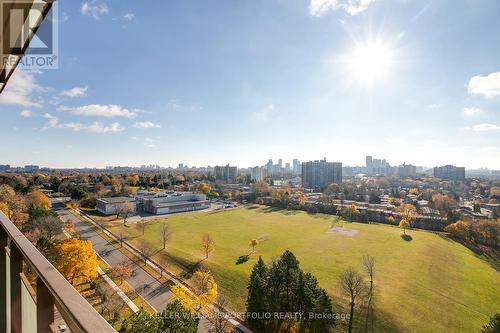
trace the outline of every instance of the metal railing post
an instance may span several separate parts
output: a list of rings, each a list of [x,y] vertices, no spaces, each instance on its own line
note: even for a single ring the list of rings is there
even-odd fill
[[[7,306],[8,302],[7,297],[7,285],[6,254],[6,249],[8,240],[8,236],[3,227],[0,227],[0,332],[7,332]]]
[[[54,321],[54,298],[50,291],[46,286],[40,277],[37,277],[36,303],[37,321],[37,333],[52,333],[50,326]]]
[[[23,257],[21,252],[15,244],[12,241],[10,244],[10,288],[11,298],[10,302],[11,310],[11,333],[22,333],[22,313],[21,290],[21,283],[22,283],[20,275],[22,273]]]

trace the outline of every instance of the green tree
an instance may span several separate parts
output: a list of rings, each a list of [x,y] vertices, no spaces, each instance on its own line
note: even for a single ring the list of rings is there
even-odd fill
[[[253,267],[248,287],[248,293],[246,305],[247,305],[247,313],[251,314],[255,314],[262,313],[266,312],[268,307],[267,303],[266,294],[266,282],[268,270],[267,267],[260,256],[257,262]],[[249,324],[253,327],[260,330],[264,329],[265,325],[264,321],[257,318],[252,318],[251,315],[248,320]]]
[[[140,311],[132,315],[124,320],[119,331],[121,333],[139,333],[150,332],[154,333],[158,332],[160,322],[159,317],[152,315],[145,311],[146,310],[141,309]]]
[[[500,313],[496,313],[492,318],[491,316],[489,323],[482,328],[482,333],[499,333],[500,331]]]
[[[159,330],[163,333],[175,333],[179,332],[188,333],[196,333],[198,324],[195,317],[189,310],[185,308],[179,300],[175,300],[175,301],[168,304],[164,310],[164,311],[158,314],[159,320],[158,326]]]

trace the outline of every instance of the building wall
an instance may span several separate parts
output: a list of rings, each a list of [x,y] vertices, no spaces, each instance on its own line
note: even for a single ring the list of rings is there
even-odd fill
[[[340,184],[342,181],[342,163],[332,162],[326,162],[326,159],[322,159],[324,160],[306,162],[302,163],[302,183],[304,188],[313,188],[322,187],[327,185],[331,183],[336,183]]]
[[[457,181],[461,181],[465,180],[465,168],[463,167],[457,167],[450,165],[445,165],[447,166],[439,167],[435,167],[434,170],[434,177],[448,180]]]

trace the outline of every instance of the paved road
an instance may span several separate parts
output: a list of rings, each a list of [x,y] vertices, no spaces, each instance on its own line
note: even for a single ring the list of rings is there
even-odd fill
[[[94,248],[101,258],[113,267],[122,262],[126,262],[130,264],[133,270],[133,275],[129,278],[125,279],[151,306],[160,313],[172,299],[173,295],[171,291],[148,273],[138,264],[131,260],[103,238],[97,233],[93,229],[90,223],[82,221],[71,213],[66,209],[57,210],[57,212],[63,221],[73,221],[75,230],[84,238],[91,240]]]

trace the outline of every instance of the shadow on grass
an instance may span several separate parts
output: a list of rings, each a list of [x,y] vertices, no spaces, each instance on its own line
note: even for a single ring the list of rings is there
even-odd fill
[[[271,207],[267,207],[262,210],[265,213],[270,213],[277,212],[285,210],[285,209],[280,207],[276,207],[270,206]]]
[[[403,240],[408,242],[413,240],[412,236],[410,235],[402,234],[400,235]]]
[[[471,243],[472,242],[467,242],[461,239],[442,233],[435,233],[440,237],[445,240],[449,242],[455,242],[460,244],[467,248],[474,253],[474,256],[478,258],[487,262],[491,267],[500,272],[500,250],[495,248],[484,245]]]
[[[249,255],[243,255],[239,257],[236,262],[236,265],[239,265],[244,263],[248,261],[249,259]]]
[[[251,205],[253,206],[245,207],[249,210],[254,210],[260,208],[260,206],[258,205]]]
[[[170,253],[164,253],[163,255],[165,259],[182,269],[182,271],[178,275],[179,278],[184,279],[189,279],[195,272],[201,268],[203,260],[200,260],[196,262],[194,261],[177,256]]]

